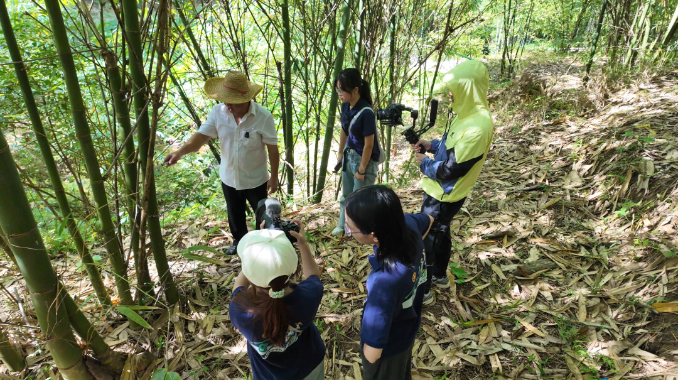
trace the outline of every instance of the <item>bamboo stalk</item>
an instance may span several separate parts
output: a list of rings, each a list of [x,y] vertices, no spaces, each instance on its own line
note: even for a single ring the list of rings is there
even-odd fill
[[[95,149],[92,140],[85,107],[81,92],[79,81],[58,0],[47,0],[45,5],[50,21],[53,37],[60,59],[66,85],[73,120],[73,124],[85,162],[90,181],[92,191],[95,201],[104,236],[106,249],[109,253],[115,276],[116,285],[122,304],[133,304],[127,275],[127,268],[121,253],[121,243],[113,225],[108,200]]]
[[[0,225],[0,248],[2,248],[14,264],[17,265],[17,264],[16,260],[7,240],[6,235]]]
[[[0,359],[6,366],[10,372],[15,372],[22,371],[26,366],[26,361],[22,355],[8,338],[4,332],[0,328]]]
[[[331,149],[338,98],[337,92],[332,88],[328,110],[328,116],[326,125],[322,156],[319,170],[317,192],[313,200],[314,203],[320,203],[325,185],[329,155]],[[337,47],[337,53],[334,65],[334,79],[338,76],[342,69],[345,52],[345,46],[347,30],[349,25],[349,17],[352,0],[344,0],[344,5],[342,8],[342,15],[336,47]]]
[[[98,269],[78,228],[65,192],[54,158],[33,94],[27,72],[14,33],[4,0],[0,5],[0,22],[14,66],[15,71],[25,102],[27,111],[46,167],[59,208],[65,220],[67,228],[79,254],[83,265],[99,300],[102,304],[110,305],[111,301]]]
[[[156,266],[168,303],[173,304],[177,302],[179,298],[178,291],[172,277],[167,260],[164,241],[162,235],[152,162],[154,150],[154,140],[155,134],[151,132],[151,128],[149,124],[148,105],[150,98],[149,90],[144,72],[143,53],[137,5],[136,0],[123,0],[124,26],[129,47],[130,74],[132,79],[133,103],[137,120],[137,136],[139,147],[139,153],[141,173],[145,185],[143,189],[144,193],[143,204],[147,219],[148,232],[150,237]],[[160,65],[163,60],[163,49],[159,48],[158,54]],[[158,32],[161,37],[165,26],[158,28]],[[157,111],[155,103],[153,109],[154,115]],[[161,40],[161,44],[165,43]]]
[[[43,336],[57,367],[66,380],[92,379],[83,361],[81,351],[72,333],[65,307],[57,298],[58,282],[33,215],[7,142],[0,130],[0,224],[6,233],[11,247],[30,293]]]
[[[291,198],[294,194],[294,143],[293,132],[294,128],[293,119],[292,88],[292,81],[291,42],[290,23],[289,12],[289,0],[282,0],[281,4],[284,54],[284,67],[283,80],[284,86],[285,114],[284,128],[285,154],[287,181],[287,196]]]
[[[586,85],[589,79],[589,75],[595,54],[600,35],[600,33],[605,15],[605,11],[609,0],[604,0],[603,5],[602,3],[601,9],[598,20],[596,33],[592,47],[590,55],[589,60],[586,66],[585,77],[584,75],[583,83]]]

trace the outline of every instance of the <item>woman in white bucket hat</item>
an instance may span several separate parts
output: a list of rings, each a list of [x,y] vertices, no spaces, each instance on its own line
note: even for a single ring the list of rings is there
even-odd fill
[[[305,239],[304,227],[299,220],[294,220],[300,227],[300,233],[290,232],[297,240],[302,262],[303,281],[297,284],[290,282],[291,276],[297,271],[298,259],[295,250],[283,231],[263,229],[250,232],[241,239],[238,246],[238,254],[241,260],[242,271],[235,280],[232,297],[229,307],[229,317],[232,323],[246,338],[253,380],[324,380],[324,365],[325,347],[314,321],[323,295],[323,286],[319,279],[320,271]]]
[[[254,210],[260,200],[266,198],[267,194],[276,192],[278,188],[279,151],[277,145],[277,133],[272,115],[267,109],[252,100],[262,89],[261,85],[249,81],[244,73],[237,71],[230,71],[222,78],[211,78],[204,83],[204,91],[211,98],[221,102],[214,106],[207,119],[183,146],[165,157],[164,164],[173,165],[186,154],[198,151],[211,138],[219,139],[221,155],[219,174],[222,184],[222,190],[226,200],[230,232],[233,236],[233,245],[225,253],[231,255],[236,253],[238,242],[248,231],[246,221],[246,201]],[[269,173],[266,160],[268,152],[271,176]]]

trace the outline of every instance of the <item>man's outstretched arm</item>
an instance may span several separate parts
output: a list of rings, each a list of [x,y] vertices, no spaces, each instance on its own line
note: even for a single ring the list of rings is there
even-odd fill
[[[164,160],[163,163],[168,165],[172,165],[176,163],[186,154],[197,152],[203,145],[209,141],[210,137],[201,133],[195,132],[188,141],[177,150],[167,155]]]

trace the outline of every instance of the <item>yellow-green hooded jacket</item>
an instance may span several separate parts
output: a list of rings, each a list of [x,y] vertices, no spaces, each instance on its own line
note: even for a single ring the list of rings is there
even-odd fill
[[[450,127],[449,133],[445,133],[440,140],[433,140],[431,151],[434,155],[434,159],[424,158],[420,165],[420,170],[425,176],[422,181],[421,186],[427,194],[442,202],[456,202],[466,197],[475,184],[483,165],[493,137],[493,124],[486,97],[489,84],[489,74],[485,65],[480,62],[470,60],[455,66],[451,72],[452,76],[450,83],[454,101],[451,106],[458,116]]]

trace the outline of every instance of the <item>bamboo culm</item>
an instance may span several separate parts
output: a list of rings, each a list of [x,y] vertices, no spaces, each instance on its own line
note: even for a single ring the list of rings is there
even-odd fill
[[[332,88],[328,110],[328,117],[326,125],[322,156],[319,170],[317,190],[313,203],[320,203],[325,185],[327,170],[333,135],[338,99],[338,93]],[[342,9],[342,15],[337,44],[337,55],[335,60],[333,77],[336,78],[342,70],[345,52],[345,42],[350,19],[349,17],[351,10],[351,0],[345,0]],[[329,85],[334,86],[334,81],[331,81]]]
[[[95,201],[105,240],[105,246],[109,254],[113,268],[118,294],[122,304],[132,304],[133,300],[131,295],[129,281],[127,277],[127,267],[122,255],[121,242],[113,224],[107,195],[96,152],[92,139],[78,77],[58,0],[47,0],[45,5],[50,21],[54,41],[60,59],[72,114],[73,124],[85,162],[90,181],[92,191]]]
[[[14,64],[15,71],[24,99],[39,148],[47,169],[55,196],[69,232],[100,303],[110,305],[111,301],[98,269],[79,230],[68,201],[54,157],[42,123],[38,108],[35,101],[26,69],[18,46],[4,1],[0,6],[0,21],[10,55]]]
[[[59,286],[56,274],[52,266],[25,192],[22,186],[21,180],[4,134],[0,130],[0,224],[7,235],[9,244],[17,260],[18,266],[27,285],[44,339],[57,367],[64,378],[68,380],[88,380],[93,379],[84,363],[81,350],[73,335],[64,304],[58,300]]]

